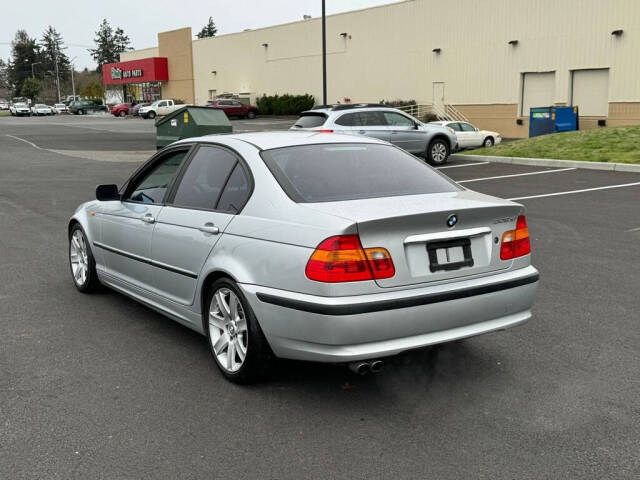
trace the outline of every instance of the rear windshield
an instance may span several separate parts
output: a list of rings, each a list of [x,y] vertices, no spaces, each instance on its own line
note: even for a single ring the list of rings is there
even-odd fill
[[[299,203],[324,202],[460,191],[456,186],[440,174],[429,167],[421,160],[393,146],[372,144],[320,144],[280,148],[261,152],[261,156],[277,180],[290,198]]]
[[[322,113],[303,113],[293,126],[297,128],[313,128],[321,126],[324,124],[327,118],[327,115]]]

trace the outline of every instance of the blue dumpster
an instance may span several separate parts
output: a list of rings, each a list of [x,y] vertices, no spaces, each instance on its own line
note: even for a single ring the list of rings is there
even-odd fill
[[[562,107],[548,106],[550,107],[534,107],[530,109],[529,137],[533,137],[558,132],[573,131],[578,129],[579,123],[578,106]]]

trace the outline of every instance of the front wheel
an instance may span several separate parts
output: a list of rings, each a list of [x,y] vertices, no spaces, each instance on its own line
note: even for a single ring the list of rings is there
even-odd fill
[[[211,352],[218,367],[222,373],[227,379],[236,383],[250,383],[260,378],[267,368],[271,356],[269,347],[253,313],[248,303],[233,280],[222,278],[213,283],[206,298],[205,309],[205,328]]]
[[[152,119],[154,119],[156,116],[156,112],[152,111],[151,111],[147,114],[147,118]]]
[[[78,115],[84,115],[85,112],[83,111],[85,110],[79,109],[77,112]]]
[[[254,111],[249,111],[247,114],[247,118],[249,119],[253,119],[257,116],[256,115]]]
[[[493,138],[492,137],[488,137],[484,140],[483,145],[485,147],[492,147],[494,144],[495,143]]]
[[[441,139],[435,139],[429,144],[428,149],[426,153],[426,158],[428,163],[432,165],[441,165],[445,163],[449,155],[450,149],[448,143]]]
[[[118,115],[119,117],[124,118],[126,116],[126,112],[124,111],[120,111]]]
[[[100,284],[97,275],[94,257],[82,227],[78,224],[74,224],[69,239],[69,261],[72,277],[75,285],[78,290],[84,293],[89,293],[98,289]]]

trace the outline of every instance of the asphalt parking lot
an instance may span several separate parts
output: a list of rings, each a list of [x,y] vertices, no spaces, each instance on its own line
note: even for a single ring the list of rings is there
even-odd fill
[[[246,388],[231,384],[218,373],[203,337],[116,293],[80,295],[68,274],[66,222],[78,204],[93,197],[96,183],[121,183],[154,148],[153,122],[134,119],[60,117],[0,120],[0,478],[270,478],[419,478],[556,479],[637,478],[640,474],[640,298],[638,294],[640,246],[640,174],[453,161],[441,170],[470,189],[520,201],[526,206],[535,266],[542,272],[533,319],[520,328],[408,353],[390,359],[381,374],[358,377],[341,367],[281,361],[268,382]],[[288,128],[290,120],[233,121],[235,131]]]

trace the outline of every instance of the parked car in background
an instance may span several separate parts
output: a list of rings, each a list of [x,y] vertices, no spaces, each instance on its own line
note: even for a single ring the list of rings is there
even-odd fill
[[[377,138],[391,143],[411,153],[424,157],[431,165],[440,165],[446,162],[450,154],[458,149],[458,141],[453,131],[440,125],[425,124],[402,111],[382,105],[372,104],[345,104],[341,105],[320,106],[308,111],[302,112],[300,117],[291,128],[291,130],[304,130],[328,133],[332,132]]]
[[[68,112],[68,107],[63,103],[58,103],[53,105],[53,107],[57,114],[58,113],[59,114]]]
[[[9,103],[8,101],[4,99],[0,99],[0,110],[9,110]]]
[[[114,116],[123,117],[124,117],[130,113],[132,107],[132,103],[121,103],[112,107],[111,107],[110,111]]]
[[[90,101],[83,100],[79,101],[74,101],[70,103],[68,110],[70,113],[78,115],[84,115],[88,113],[104,112],[108,112],[107,107],[103,105],[99,105]]]
[[[32,114],[31,108],[25,103],[13,103],[10,107],[10,111],[11,115],[16,116],[31,116]]]
[[[206,103],[208,107],[223,109],[227,117],[239,117],[252,119],[256,117],[259,109],[256,106],[244,104],[237,100],[227,99],[220,99],[216,100],[210,100]]]
[[[146,102],[144,103],[139,103],[133,106],[131,110],[131,111],[132,116],[139,116],[140,114],[139,112],[140,108],[149,106],[152,103]]]
[[[186,105],[182,104],[177,104],[174,100],[168,99],[162,99],[154,102],[147,106],[139,108],[139,114],[142,118],[147,119],[153,119],[157,116],[162,116],[167,115],[171,113],[176,110]]]
[[[52,107],[49,106],[44,104],[36,104],[30,109],[32,110],[32,114],[38,116],[45,116],[54,115],[55,113]]]
[[[68,95],[63,102],[65,105],[69,106],[71,102],[76,101],[80,101],[81,99],[82,98],[78,95]]]
[[[465,189],[401,149],[370,137],[285,131],[211,136],[182,140],[158,152],[119,189],[115,184],[97,186],[95,199],[79,206],[67,225],[69,264],[74,284],[81,293],[95,290],[101,283],[123,293],[206,336],[211,355],[224,376],[232,381],[249,382],[262,374],[272,353],[281,358],[344,364],[360,374],[381,369],[383,358],[414,349],[514,327],[529,321],[540,274],[531,264],[529,234],[523,205]]]
[[[461,149],[484,147],[490,147],[501,142],[502,138],[500,134],[492,131],[482,130],[467,122],[451,121],[439,121],[435,122],[430,122],[431,125],[441,125],[451,129],[454,131]]]

